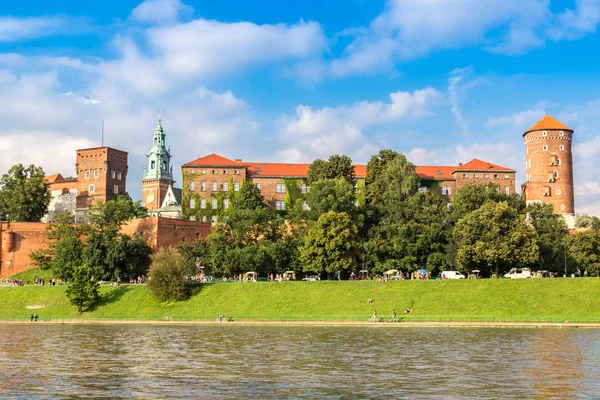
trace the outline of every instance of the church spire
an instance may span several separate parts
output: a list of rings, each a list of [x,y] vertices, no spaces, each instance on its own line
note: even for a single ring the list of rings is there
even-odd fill
[[[160,179],[173,180],[172,169],[170,163],[171,156],[170,151],[166,146],[164,128],[163,130],[161,117],[159,114],[158,119],[158,124],[154,131],[153,138],[153,143],[147,153],[147,163],[144,169],[143,179]]]

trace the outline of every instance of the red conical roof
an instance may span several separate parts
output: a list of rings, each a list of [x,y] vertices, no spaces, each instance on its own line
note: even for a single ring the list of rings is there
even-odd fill
[[[572,129],[562,123],[551,116],[547,115],[540,120],[525,132],[524,135],[529,132],[533,131],[542,130],[566,130],[573,131]]]

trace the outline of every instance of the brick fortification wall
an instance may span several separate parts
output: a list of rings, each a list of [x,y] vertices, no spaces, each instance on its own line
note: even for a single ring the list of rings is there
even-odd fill
[[[40,223],[11,223],[10,230],[4,221],[0,225],[0,278],[5,278],[14,274],[34,268],[28,255],[33,251],[40,249],[47,248],[48,242],[46,235],[48,224]],[[199,222],[156,217],[133,220],[123,227],[122,233],[131,235],[138,233],[147,240],[153,251],[164,249],[182,242],[192,243],[198,238],[206,238],[210,232],[211,224]]]

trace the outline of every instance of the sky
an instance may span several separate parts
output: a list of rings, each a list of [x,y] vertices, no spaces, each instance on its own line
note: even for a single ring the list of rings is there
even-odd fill
[[[129,152],[128,191],[135,200],[141,197],[141,176],[157,119],[161,115],[177,181],[181,180],[180,165],[212,153],[248,161],[305,162],[345,153],[356,163],[366,163],[378,150],[389,148],[404,154],[416,165],[455,165],[477,158],[517,170],[519,183],[524,181],[525,155],[522,134],[548,112],[574,130],[574,160],[576,212],[600,215],[600,37],[597,32],[600,21],[600,0],[312,0],[296,1],[254,0],[188,1],[174,0],[108,0],[93,2],[23,0],[3,3],[0,19],[0,173],[17,163],[41,165],[47,174],[75,175],[75,149],[100,146],[102,120],[105,127],[104,144]]]

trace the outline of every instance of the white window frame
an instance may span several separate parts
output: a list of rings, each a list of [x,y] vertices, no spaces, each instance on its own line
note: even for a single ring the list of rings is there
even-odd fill
[[[553,174],[554,178],[557,179],[559,175],[558,171],[555,170]]]
[[[561,193],[561,190],[560,189],[556,189],[555,193],[558,195],[562,194]]]
[[[200,208],[202,209],[206,209],[206,199],[201,199],[200,204]]]
[[[113,185],[113,192],[114,194],[118,194],[119,190],[118,192],[118,185]]]
[[[121,172],[117,172],[117,179],[120,180],[122,179],[122,174]]]
[[[190,191],[195,191],[195,183],[194,181],[190,181]]]
[[[484,174],[484,179],[489,179],[489,174]]]
[[[285,211],[285,201],[281,200],[276,200],[275,207],[277,211]]]
[[[94,178],[99,178],[99,170],[97,169],[95,170],[94,171]]]
[[[510,186],[505,186],[505,193],[506,195],[510,195]]]
[[[218,183],[215,181],[213,181],[211,187],[213,192],[219,191],[218,190]]]
[[[189,216],[189,220],[191,221],[195,221],[195,216]]]
[[[112,180],[113,179],[117,178],[116,177],[116,171],[112,170],[111,173]]]
[[[543,145],[542,150],[544,151],[548,151],[548,146],[547,145]]]
[[[85,171],[84,175],[86,179],[89,179],[90,177],[90,172],[89,170],[85,170]]]
[[[560,147],[560,151],[564,151],[564,145],[560,145],[559,149]]]
[[[255,184],[258,190],[260,191],[261,187],[261,184],[259,183],[257,183]]]
[[[88,193],[95,193],[95,186],[94,184],[90,184],[88,187]]]
[[[200,191],[202,192],[206,192],[207,188],[206,181],[201,181]]]
[[[546,137],[547,135],[547,131],[543,131],[542,134],[543,137]]]
[[[228,200],[229,199],[223,199],[223,209],[227,210],[229,205]]]
[[[225,175],[229,174],[228,173],[228,170],[224,169],[223,171],[222,169],[222,173]]]
[[[240,186],[239,182],[234,182],[234,191],[237,192],[240,190]]]
[[[504,177],[504,179],[510,179],[510,175],[509,174],[505,174]]]
[[[217,221],[217,217],[216,215],[212,215],[211,217],[211,221],[212,223],[216,223]]]
[[[285,183],[277,183],[276,186],[276,193],[283,194],[287,193],[286,192]]]
[[[190,201],[190,209],[195,209],[195,199],[191,198]]]
[[[226,192],[230,191],[229,190],[229,187],[228,182],[223,182],[222,186],[222,190]]]
[[[474,174],[473,177],[475,179],[479,179],[479,174]]]
[[[212,199],[212,201],[211,205],[212,209],[217,209],[217,201],[216,199]]]

